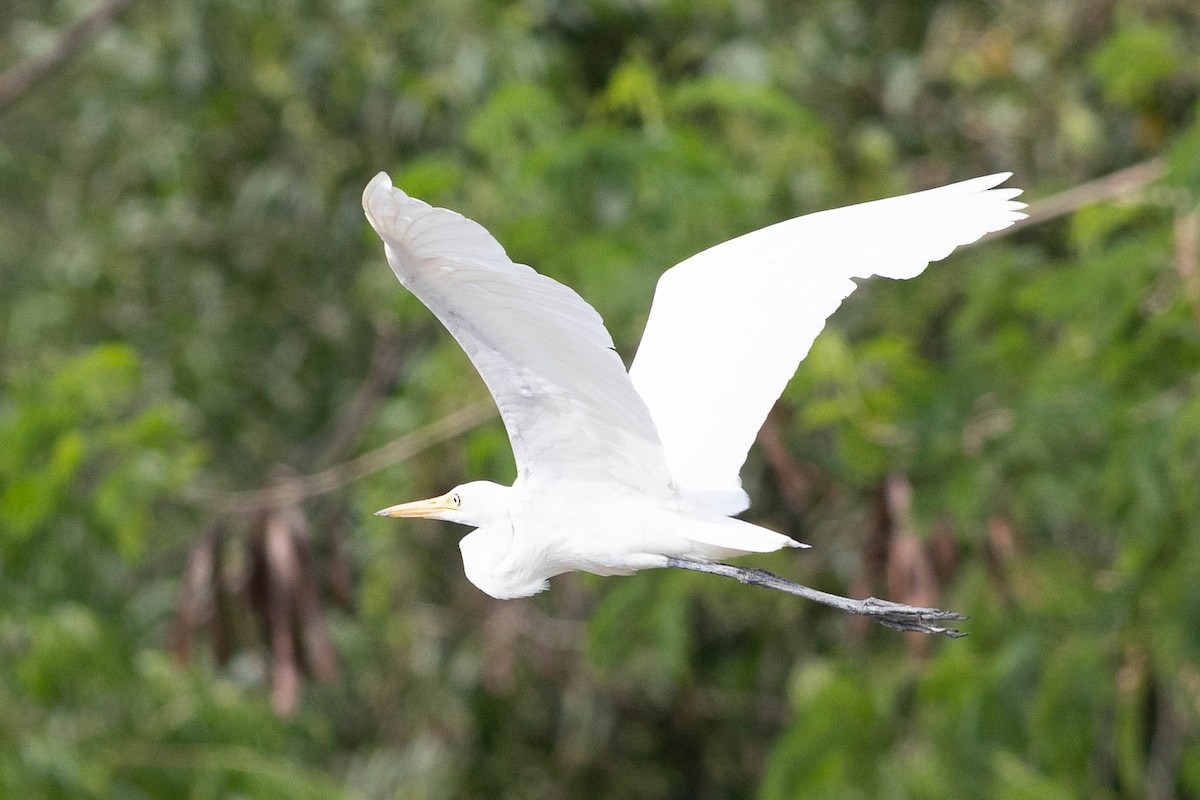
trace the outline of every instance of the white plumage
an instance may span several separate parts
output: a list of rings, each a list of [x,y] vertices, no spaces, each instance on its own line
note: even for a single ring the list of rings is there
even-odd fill
[[[628,374],[598,314],[574,291],[510,259],[486,229],[454,212],[409,197],[380,172],[367,186],[362,201],[369,221],[385,243],[386,258],[402,284],[430,308],[464,349],[494,396],[513,446],[519,476],[511,488],[485,482],[467,483],[440,497],[386,508],[380,515],[434,517],[476,526],[461,544],[467,578],[495,598],[519,597],[544,589],[552,576],[573,570],[620,575],[651,567],[680,566],[799,544],[784,535],[729,517],[749,506],[738,475],[761,423],[829,317],[856,286],[852,279],[877,275],[908,279],[955,249],[1021,219],[1018,189],[996,189],[1010,174],[993,175],[904,196],[798,217],[725,242],[687,259],[661,276],[642,343]]]

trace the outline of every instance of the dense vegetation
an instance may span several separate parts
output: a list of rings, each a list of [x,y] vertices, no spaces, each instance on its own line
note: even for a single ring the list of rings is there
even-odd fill
[[[776,2],[772,0],[326,0],[268,3],[167,1],[134,3],[55,70],[0,106],[0,795],[7,797],[580,798],[1200,798],[1200,28],[1195,0],[965,0]],[[963,641],[914,639],[715,577],[660,572],[619,579],[562,576],[544,596],[501,604],[462,578],[454,530],[378,520],[369,511],[474,478],[511,479],[513,468],[503,429],[493,417],[457,435],[430,435],[383,471],[351,470],[297,501],[289,476],[314,474],[487,399],[482,383],[427,311],[397,286],[359,210],[360,187],[382,168],[411,194],[465,212],[494,231],[513,257],[573,286],[599,309],[626,357],[635,349],[658,273],[704,245],[804,212],[1009,169],[1034,203],[1032,224],[956,254],[912,283],[870,282],[837,314],[783,397],[745,471],[755,520],[802,537],[815,549],[749,560],[830,591],[938,604],[971,614]],[[0,66],[18,66],[48,51],[90,3],[11,0],[0,5]],[[1132,166],[1113,183],[1059,193]],[[277,484],[274,495],[228,494]]]

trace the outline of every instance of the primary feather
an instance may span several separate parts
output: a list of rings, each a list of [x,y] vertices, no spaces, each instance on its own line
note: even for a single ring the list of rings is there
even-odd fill
[[[687,259],[661,275],[645,331],[630,374],[655,423],[672,475],[681,488],[725,513],[737,513],[749,505],[738,475],[759,428],[829,317],[857,286],[852,279],[869,277],[912,278],[956,248],[1022,219],[1024,204],[1013,201],[1020,189],[994,189],[1012,174],[1002,173],[902,196],[802,216],[726,241]]]

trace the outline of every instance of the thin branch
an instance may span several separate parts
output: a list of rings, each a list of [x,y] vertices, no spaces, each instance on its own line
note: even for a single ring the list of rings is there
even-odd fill
[[[279,787],[282,796],[340,798],[348,800],[362,800],[365,796],[330,779],[326,773],[300,761],[264,755],[262,751],[251,747],[202,744],[164,744],[135,740],[119,741],[115,746],[94,751],[100,760],[118,770],[134,769],[162,771],[175,770],[208,774],[235,773],[250,775]]]
[[[327,437],[319,456],[311,466],[323,467],[339,460],[352,448],[376,407],[395,381],[402,359],[399,334],[393,329],[381,329],[376,332],[371,360],[365,378],[340,413],[331,433]]]
[[[434,446],[452,439],[488,421],[498,414],[494,405],[489,399],[469,405],[385,445],[348,461],[314,474],[285,478],[270,486],[259,490],[230,492],[209,490],[194,490],[183,495],[184,500],[212,511],[231,514],[253,513],[299,503],[306,498],[331,492],[394,464],[404,461]]]
[[[944,635],[951,638],[958,638],[967,635],[958,629],[943,627],[933,623],[950,620],[966,620],[963,615],[934,608],[915,607],[870,597],[864,600],[858,600],[828,593],[785,579],[765,570],[719,563],[700,562],[668,557],[667,566],[733,578],[744,584],[761,586],[804,598],[842,611],[867,617],[880,624],[899,631]]]
[[[43,53],[11,68],[0,74],[0,111],[14,103],[87,45],[120,14],[132,4],[135,0],[109,0],[81,19],[65,31],[56,43]]]
[[[1156,158],[1122,169],[1047,198],[1031,202],[1026,212],[1028,216],[1005,229],[989,235],[988,240],[1008,235],[1018,230],[1065,216],[1084,207],[1137,194],[1164,174],[1165,167],[1162,160]]]

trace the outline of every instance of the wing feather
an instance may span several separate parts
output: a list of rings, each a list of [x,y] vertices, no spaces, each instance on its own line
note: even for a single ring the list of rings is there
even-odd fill
[[[644,335],[629,375],[649,408],[677,485],[728,514],[749,506],[738,475],[759,428],[828,318],[857,286],[852,279],[880,275],[900,280],[913,277],[957,248],[1023,218],[1016,188],[996,189],[1011,173],[982,177],[922,192],[807,215],[761,229],[710,248],[673,267],[660,278]]]
[[[598,313],[573,290],[509,259],[502,246],[481,226],[455,212],[431,206],[393,187],[388,175],[379,172],[364,190],[363,206],[370,223],[383,240],[388,261],[399,280],[433,312],[467,353],[494,397],[510,437],[520,477],[547,480],[617,480],[644,491],[667,490],[672,483],[651,415],[631,382]]]

